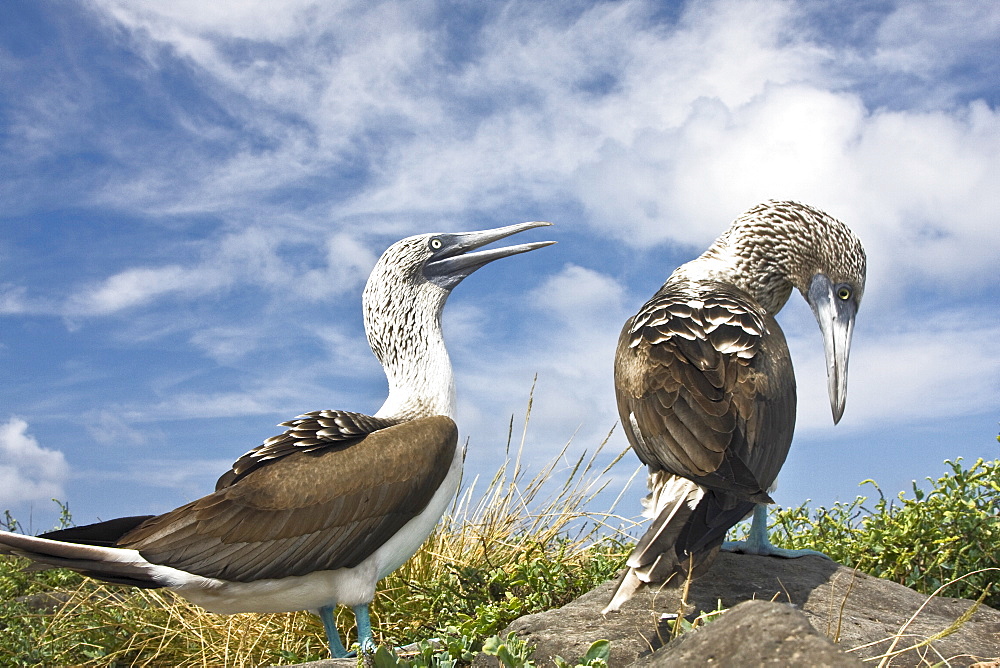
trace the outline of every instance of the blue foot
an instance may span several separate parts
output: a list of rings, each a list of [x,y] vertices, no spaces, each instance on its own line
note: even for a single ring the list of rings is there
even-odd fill
[[[344,647],[340,639],[333,615],[334,606],[325,606],[319,609],[319,615],[323,623],[327,638],[330,651],[333,658],[348,658],[350,655]]]
[[[795,550],[776,547],[769,541],[767,529],[767,510],[765,505],[759,503],[754,509],[751,527],[748,537],[745,541],[727,541],[723,544],[721,549],[726,551],[763,556],[773,556],[783,558],[796,558],[804,556],[818,556],[829,560],[830,557],[818,551],[805,549]]]
[[[372,653],[377,649],[373,637],[369,613],[369,609],[367,604],[363,604],[353,607],[357,625],[359,652],[366,654]]]

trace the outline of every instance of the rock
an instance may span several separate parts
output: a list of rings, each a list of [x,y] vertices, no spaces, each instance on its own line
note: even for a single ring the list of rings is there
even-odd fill
[[[892,659],[891,666],[916,666],[948,660],[950,666],[968,666],[1000,657],[1000,612],[983,605],[958,631],[918,648],[912,646],[950,627],[974,602],[957,599],[928,597],[898,584],[872,577],[815,556],[790,560],[722,552],[708,573],[691,583],[685,614],[731,608],[746,600],[787,602],[800,609],[816,631],[833,641],[840,651],[858,659],[872,659],[890,650],[903,652]],[[536,646],[535,658],[539,666],[550,665],[550,658],[557,655],[573,662],[597,639],[611,640],[610,668],[627,666],[667,644],[670,636],[669,624],[661,620],[662,614],[680,611],[680,589],[667,587],[643,589],[617,613],[601,614],[617,582],[610,581],[559,609],[527,616],[513,622],[504,633],[512,631]],[[494,666],[497,662],[490,657],[478,657],[476,666]],[[707,625],[720,623],[725,615]]]
[[[30,612],[44,614],[51,614],[63,607],[72,597],[72,593],[60,591],[61,592],[40,592],[24,596],[18,597],[16,601],[23,604]]]
[[[632,663],[633,668],[659,668],[706,665],[756,667],[760,666],[816,668],[862,668],[861,661],[842,652],[829,640],[816,631],[803,613],[789,605],[758,600],[741,603],[710,623],[683,634],[662,648]]]

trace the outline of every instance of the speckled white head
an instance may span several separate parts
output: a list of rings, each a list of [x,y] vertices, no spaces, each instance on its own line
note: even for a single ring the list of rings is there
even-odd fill
[[[847,368],[855,318],[865,288],[866,272],[866,256],[861,242],[846,225],[822,211],[799,202],[771,200],[755,206],[737,218],[703,255],[679,268],[672,277],[721,280],[736,284],[747,292],[772,316],[786,304],[793,288],[798,289],[812,308],[823,335],[828,377],[828,389],[835,423],[840,420],[846,404]]]
[[[384,252],[372,271],[363,294],[363,308],[366,333],[373,352],[382,364],[389,382],[389,396],[376,415],[406,418],[436,414],[454,417],[455,403],[452,369],[442,336],[440,318],[445,303],[452,290],[467,276],[494,260],[534,250],[556,242],[538,242],[478,251],[482,246],[526,230],[551,224],[546,222],[528,222],[489,230],[459,233],[421,234],[396,242]]]

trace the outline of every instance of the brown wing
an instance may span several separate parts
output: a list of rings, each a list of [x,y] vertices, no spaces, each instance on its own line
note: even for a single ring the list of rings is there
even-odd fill
[[[285,432],[267,439],[259,446],[242,455],[216,483],[216,490],[229,486],[250,472],[269,462],[297,452],[317,452],[325,449],[346,446],[374,432],[399,423],[396,419],[374,417],[359,413],[335,410],[323,410],[309,412],[279,424],[288,428]]]
[[[685,282],[676,284],[667,283],[624,327],[618,345],[615,364],[615,380],[619,411],[627,436],[641,460],[649,466],[694,480],[704,486],[758,502],[770,502],[766,490],[776,477],[790,446],[795,414],[795,384],[788,349],[779,326],[745,292],[721,282]]]
[[[313,571],[357,566],[426,506],[450,468],[457,444],[457,427],[449,417],[437,416],[405,422],[373,433],[344,448],[313,452],[296,452],[260,466],[231,485],[163,515],[148,520],[118,540],[118,546],[136,549],[149,561],[205,576],[239,582],[306,574]]]

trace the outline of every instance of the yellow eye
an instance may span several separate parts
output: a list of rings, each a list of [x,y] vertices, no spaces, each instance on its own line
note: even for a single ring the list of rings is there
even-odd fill
[[[429,243],[430,248],[433,250],[439,250],[442,248],[443,244],[441,240],[437,238],[432,238]]]
[[[837,296],[842,300],[847,300],[851,298],[852,293],[850,288],[846,286],[840,286],[837,292]]]

